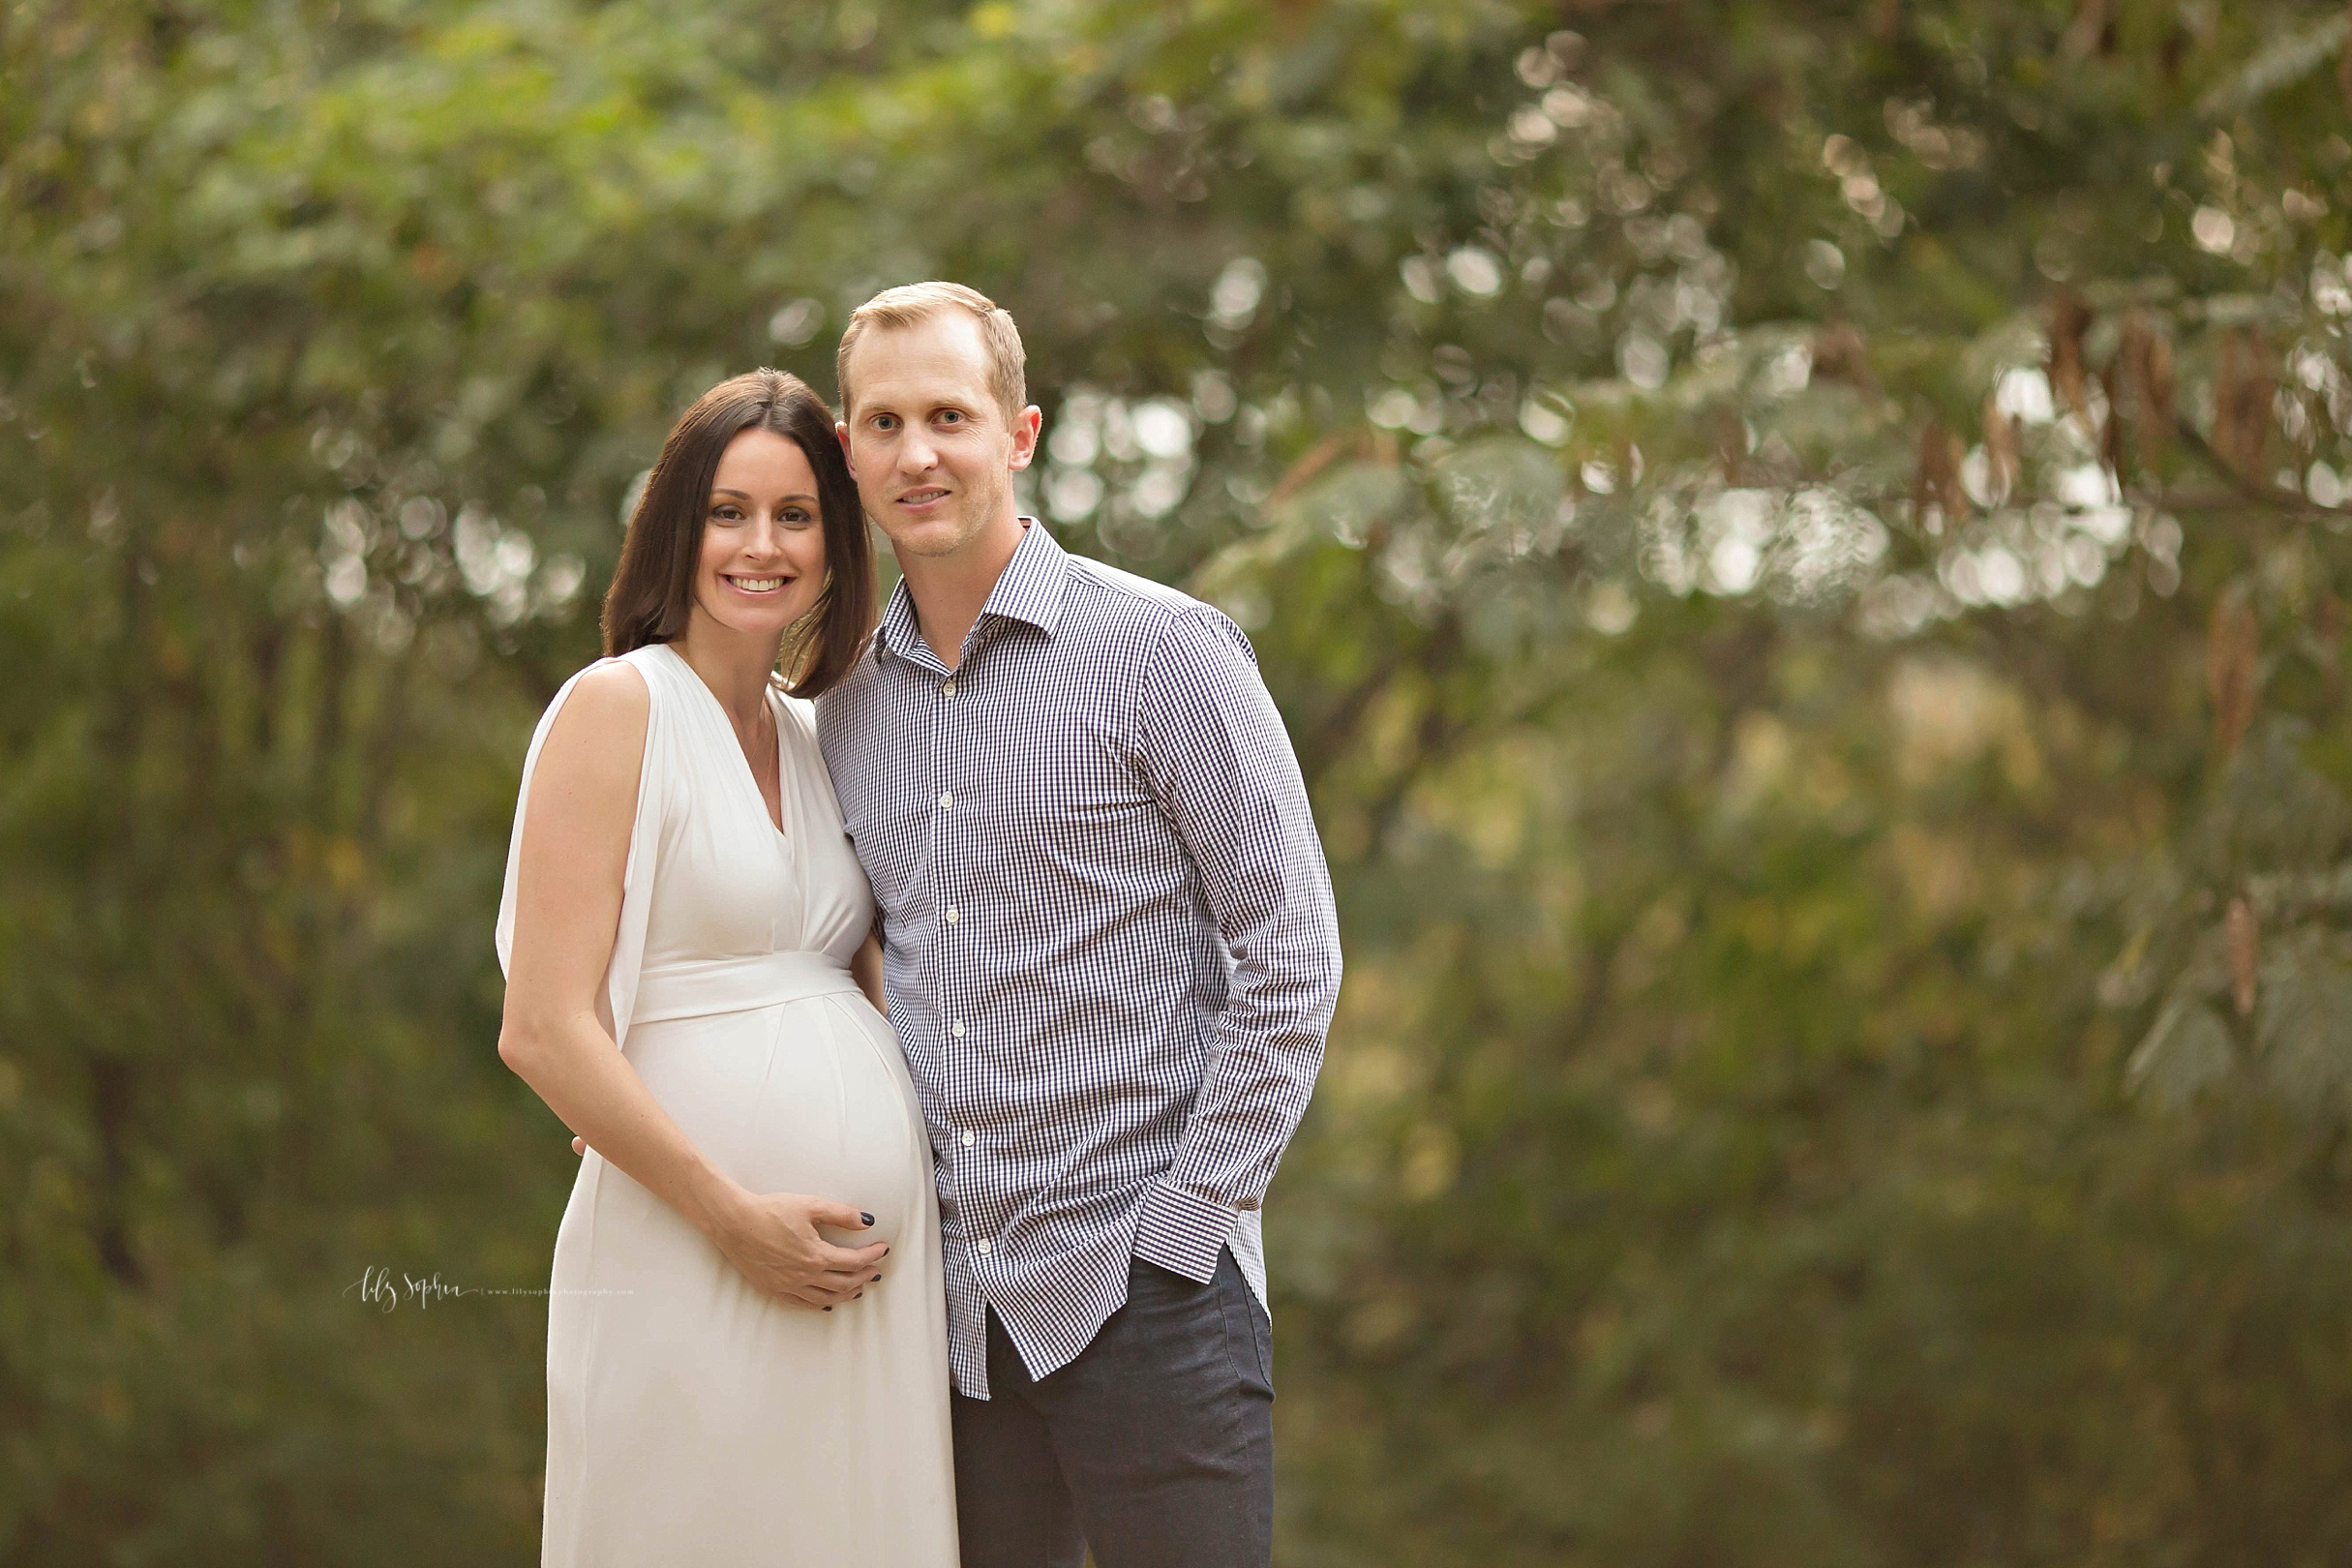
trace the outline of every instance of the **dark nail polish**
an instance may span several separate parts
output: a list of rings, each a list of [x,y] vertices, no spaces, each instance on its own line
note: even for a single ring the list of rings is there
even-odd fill
[[[861,1213],[860,1217],[864,1226],[871,1227],[876,1222],[875,1218],[871,1213]]]
[[[862,1291],[853,1294],[852,1300],[861,1299]]]
[[[882,1278],[881,1274],[877,1274],[872,1277],[872,1282],[879,1282]]]

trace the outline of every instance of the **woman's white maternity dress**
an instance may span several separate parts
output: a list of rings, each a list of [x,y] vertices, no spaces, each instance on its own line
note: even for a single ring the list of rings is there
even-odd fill
[[[868,932],[874,908],[815,741],[811,704],[775,694],[784,831],[776,829],[719,702],[678,652],[656,644],[622,656],[644,677],[652,702],[608,995],[616,1035],[629,1063],[703,1154],[745,1189],[834,1198],[877,1217],[871,1232],[829,1234],[844,1245],[889,1242],[881,1282],[829,1313],[763,1296],[686,1221],[591,1150],[584,1159],[557,1237],[550,1308],[543,1568],[761,1568],[874,1563],[899,1568],[953,1568],[956,1553],[941,1257],[930,1145],[895,1034],[856,986],[847,965]],[[533,765],[570,681],[542,717],[526,764],[498,931],[501,964],[511,951],[519,846]]]

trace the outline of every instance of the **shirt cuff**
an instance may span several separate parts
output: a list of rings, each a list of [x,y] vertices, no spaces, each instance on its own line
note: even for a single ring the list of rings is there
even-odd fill
[[[1136,1256],[1200,1283],[1208,1283],[1216,1274],[1221,1251],[1233,1233],[1238,1210],[1163,1182],[1156,1182],[1147,1193],[1141,1211],[1132,1251]]]

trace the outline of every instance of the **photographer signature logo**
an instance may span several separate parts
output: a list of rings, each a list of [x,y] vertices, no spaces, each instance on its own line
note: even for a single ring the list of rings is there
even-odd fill
[[[554,1290],[548,1287],[495,1287],[462,1286],[444,1282],[437,1272],[424,1279],[372,1265],[341,1292],[383,1312],[392,1312],[406,1302],[424,1308],[454,1298],[472,1296],[622,1295],[634,1293],[626,1290]]]
[[[478,1287],[464,1287],[444,1283],[437,1272],[425,1280],[402,1273],[396,1280],[391,1270],[378,1266],[369,1266],[359,1280],[345,1289],[345,1296],[356,1295],[360,1301],[386,1312],[394,1312],[405,1301],[425,1307],[452,1298],[489,1293]]]

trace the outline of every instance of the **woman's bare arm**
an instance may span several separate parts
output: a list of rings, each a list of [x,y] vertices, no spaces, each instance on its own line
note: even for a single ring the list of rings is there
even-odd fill
[[[583,677],[551,728],[535,766],[523,829],[515,924],[498,1054],[588,1144],[710,1237],[752,1282],[769,1294],[828,1307],[851,1298],[870,1279],[885,1248],[842,1249],[824,1241],[814,1227],[863,1228],[860,1214],[846,1205],[791,1194],[752,1194],[715,1168],[667,1113],[615,1044],[602,991],[618,920],[650,707],[642,675],[615,664]]]

